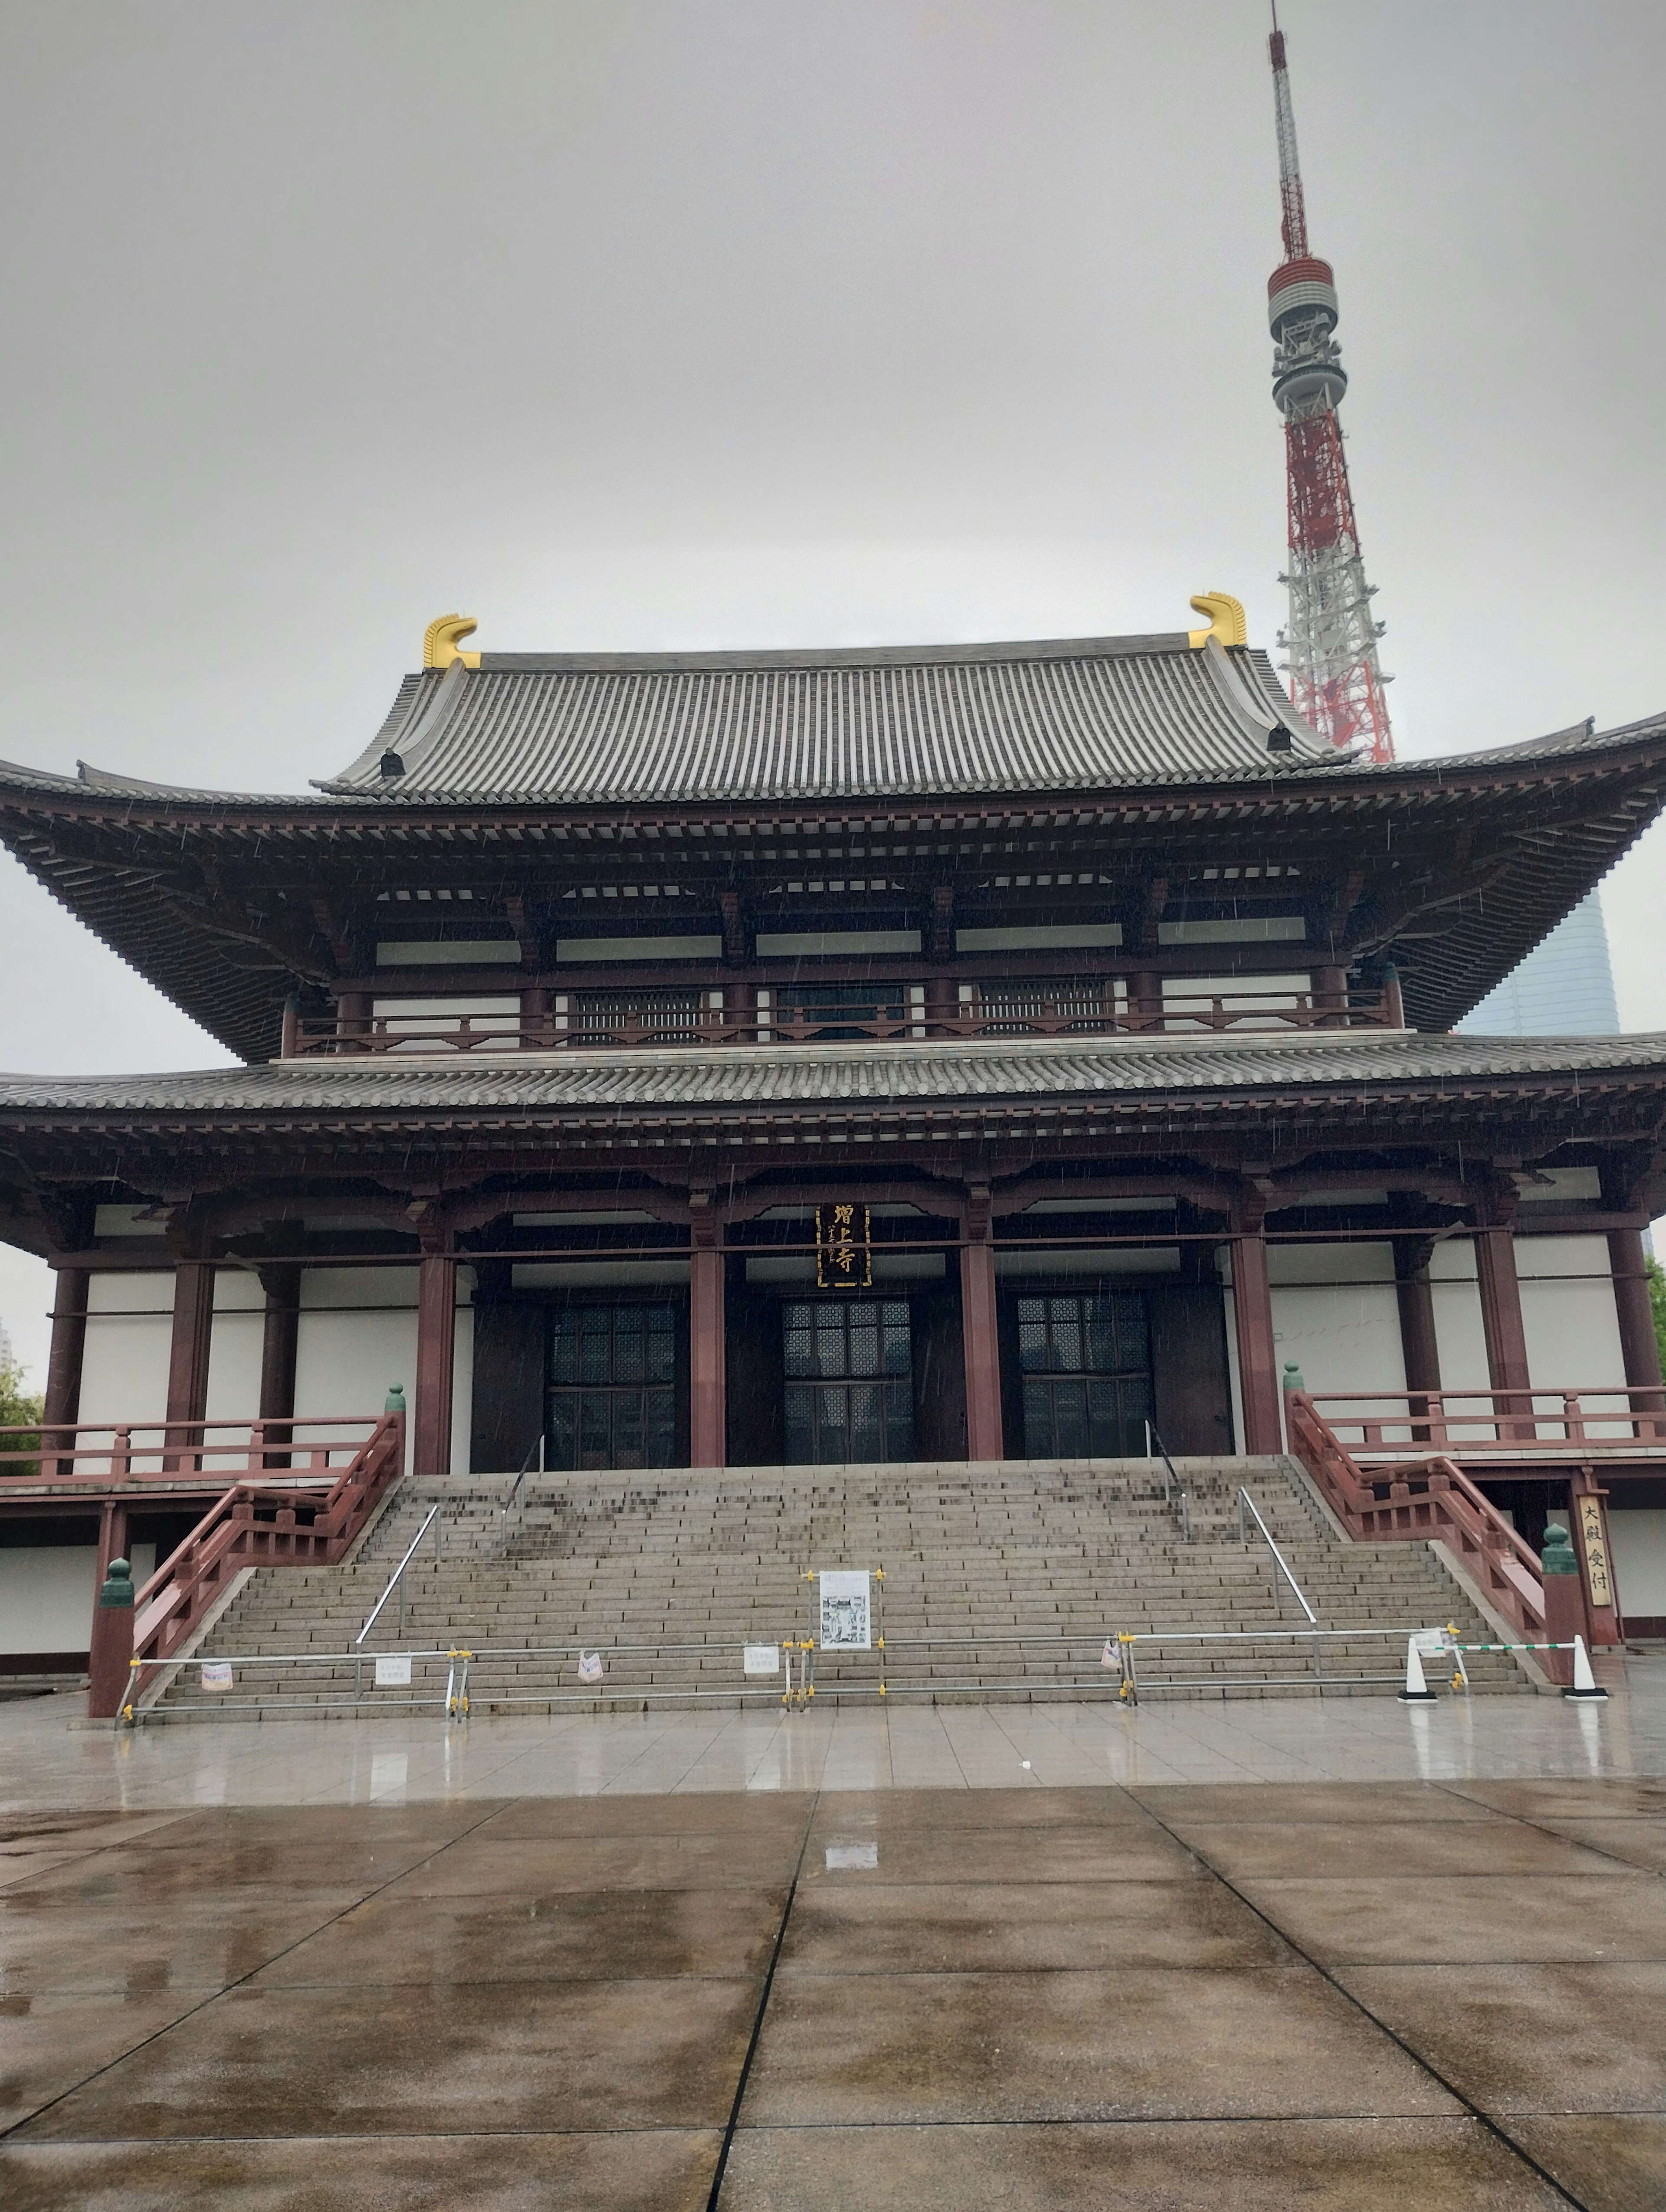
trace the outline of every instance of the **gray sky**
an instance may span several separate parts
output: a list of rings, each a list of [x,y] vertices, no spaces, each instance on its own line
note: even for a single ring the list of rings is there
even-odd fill
[[[337,769],[374,730],[432,616],[460,606],[489,649],[906,641],[1176,629],[1201,586],[1236,592],[1266,643],[1282,618],[1283,445],[1269,391],[1264,284],[1280,254],[1266,8],[1249,0],[0,0],[0,252],[8,314],[0,535],[7,657],[0,757],[272,791]],[[1631,0],[1284,0],[1313,242],[1339,272],[1351,462],[1402,753],[1515,741],[1594,714],[1608,725],[1666,706],[1659,656],[1666,15]],[[205,1064],[223,1054],[0,860],[11,1066],[84,1070]],[[1658,832],[1605,885],[1623,1020],[1666,1028]],[[40,1276],[0,1251],[0,1310],[30,1359],[44,1350]]]

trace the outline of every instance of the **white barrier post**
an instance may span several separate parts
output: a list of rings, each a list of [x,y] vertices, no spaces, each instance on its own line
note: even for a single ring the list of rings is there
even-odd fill
[[[1415,1636],[1408,1638],[1405,1685],[1399,1695],[1399,1701],[1404,1703],[1424,1703],[1436,1701],[1436,1692],[1427,1688]]]
[[[1562,1694],[1566,1699],[1592,1701],[1607,1701],[1608,1692],[1596,1681],[1582,1635],[1577,1635],[1574,1640],[1573,1680],[1572,1686],[1564,1688]]]

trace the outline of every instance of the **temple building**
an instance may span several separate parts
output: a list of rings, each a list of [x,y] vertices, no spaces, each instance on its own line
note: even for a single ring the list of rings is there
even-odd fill
[[[201,1073],[0,1077],[0,1233],[56,1270],[47,1424],[187,1423],[362,1413],[404,1385],[414,1472],[874,1463],[1079,1458],[1281,1451],[1291,1371],[1312,1393],[1620,1392],[1660,1387],[1641,1232],[1666,1206],[1666,1036],[1455,1035],[1455,1027],[1582,901],[1666,803],[1666,714],[1604,733],[1582,725],[1502,750],[1377,765],[1327,744],[1299,720],[1232,600],[1206,594],[1207,629],[1153,635],[919,648],[621,655],[461,652],[471,622],[441,621],[368,744],[305,794],[251,795],[0,765],[0,839],[52,896],[244,1063]],[[1666,1449],[1605,1468],[1602,1492],[1626,1615],[1666,1632]],[[1563,1465],[1491,1474],[1486,1492],[1533,1544],[1578,1484]],[[164,1547],[191,1522],[160,1503],[129,1537]]]

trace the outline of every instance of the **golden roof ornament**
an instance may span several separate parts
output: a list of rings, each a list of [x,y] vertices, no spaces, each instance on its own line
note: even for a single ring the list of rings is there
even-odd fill
[[[1224,647],[1246,647],[1248,642],[1246,621],[1243,604],[1230,595],[1216,591],[1207,591],[1190,598],[1190,607],[1210,618],[1209,628],[1189,632],[1189,641],[1193,649],[1201,649],[1212,635]]]
[[[481,654],[460,652],[458,641],[474,633],[477,628],[477,619],[453,613],[441,617],[429,623],[423,635],[423,668],[445,669],[459,660],[468,668],[478,668]]]

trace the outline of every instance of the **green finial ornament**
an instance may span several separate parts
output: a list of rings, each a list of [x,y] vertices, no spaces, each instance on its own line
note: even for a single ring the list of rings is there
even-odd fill
[[[131,1565],[126,1559],[115,1558],[108,1565],[106,1578],[100,1590],[98,1603],[100,1608],[131,1608],[135,1603]]]

